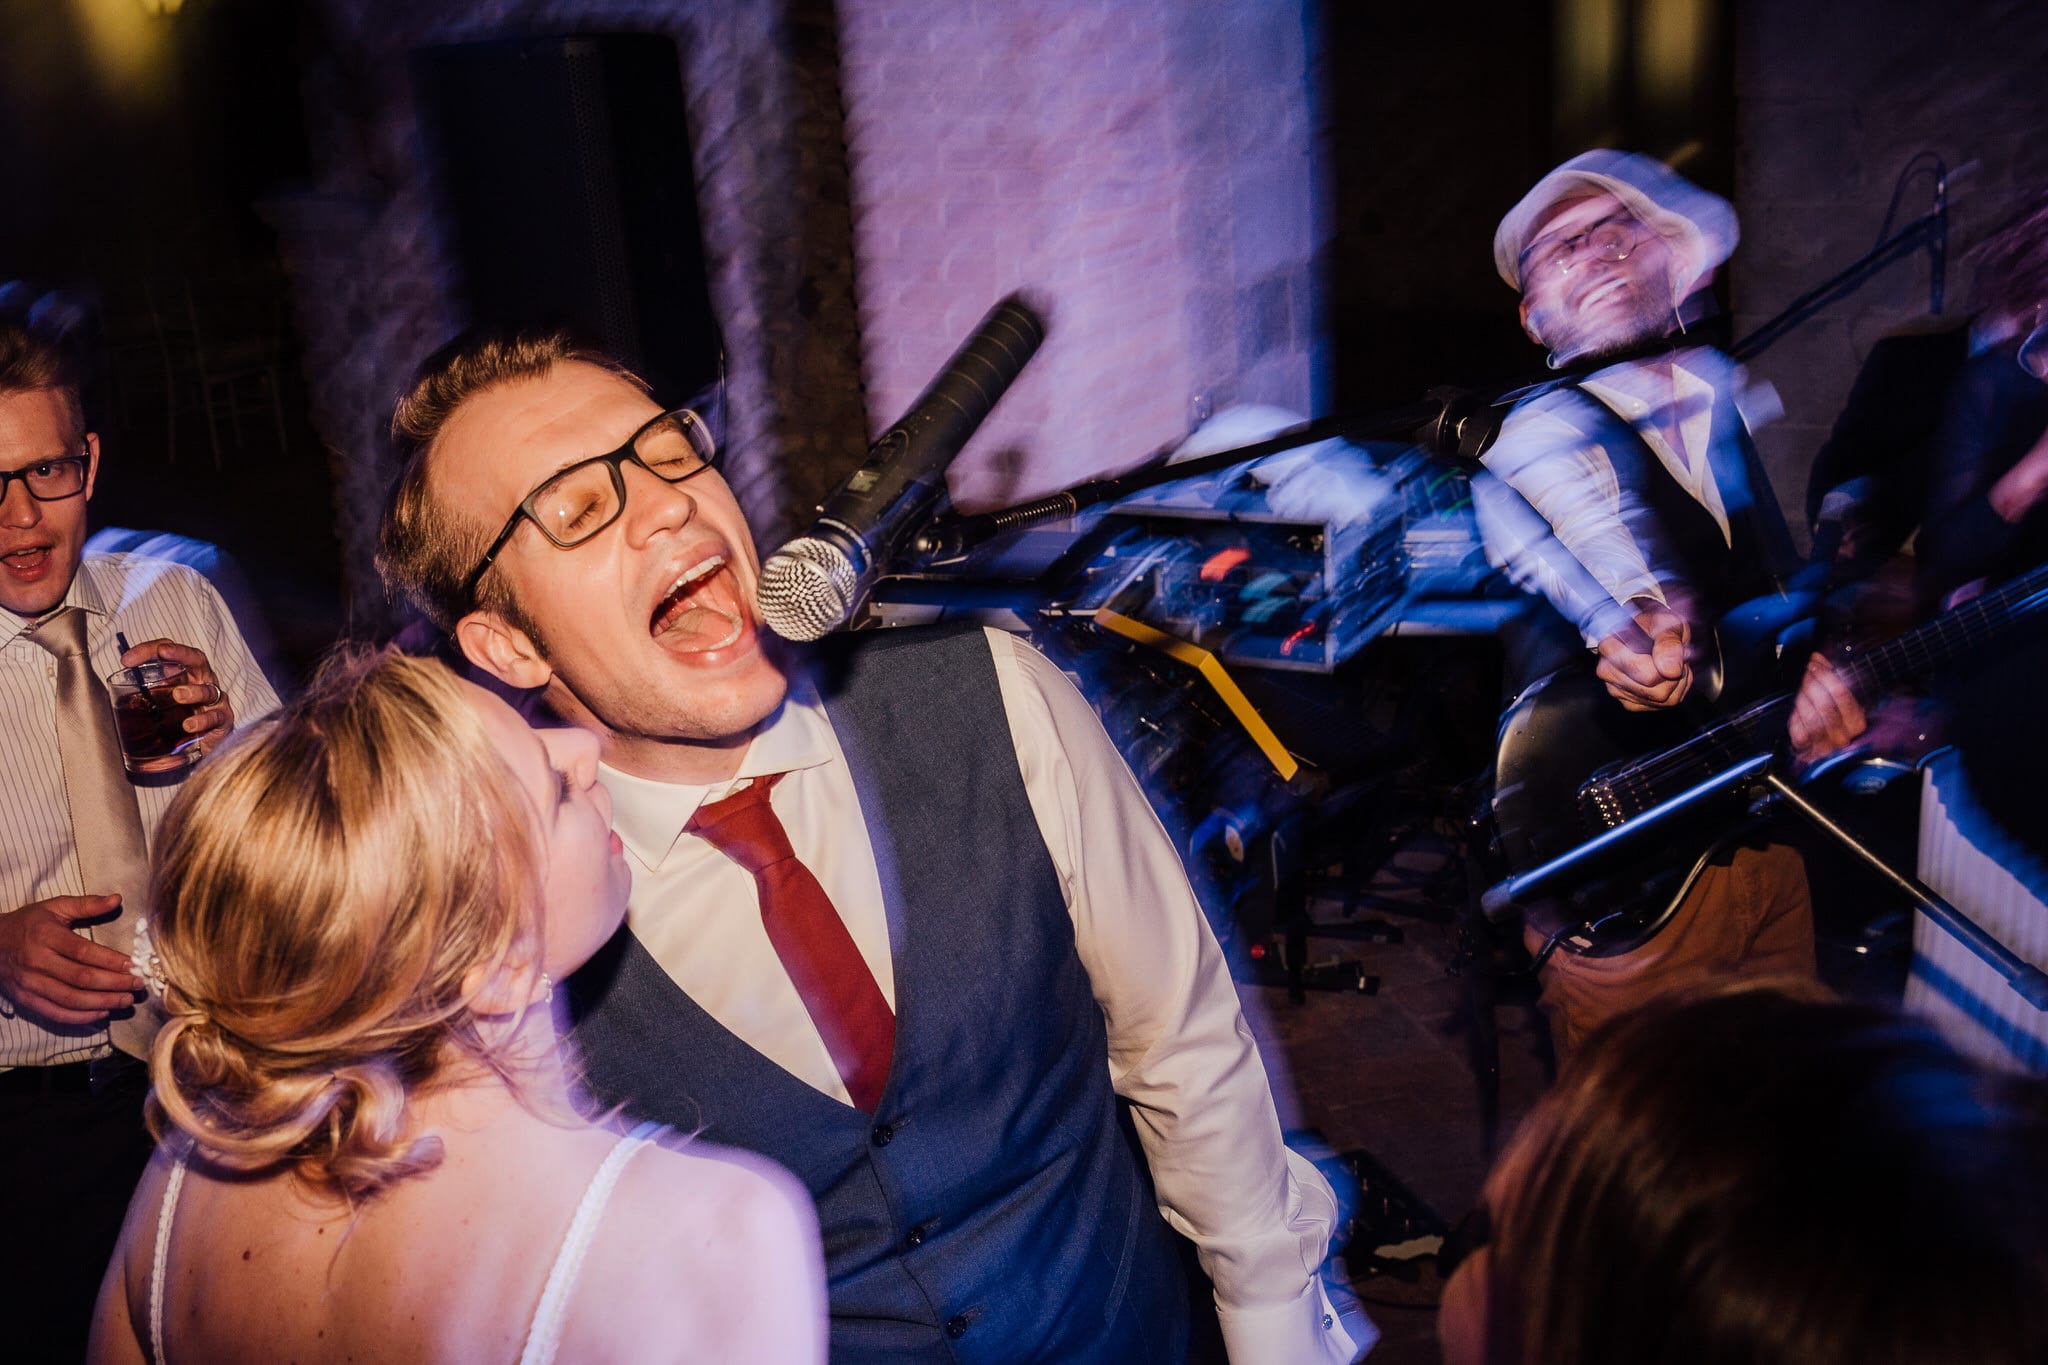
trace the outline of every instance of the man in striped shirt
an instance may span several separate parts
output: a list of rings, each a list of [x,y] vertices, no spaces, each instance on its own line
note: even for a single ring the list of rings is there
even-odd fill
[[[59,734],[58,657],[38,636],[76,612],[94,677],[154,657],[187,664],[195,701],[215,695],[190,725],[202,750],[216,746],[236,721],[272,710],[277,700],[218,596],[202,576],[184,566],[133,555],[85,556],[86,510],[101,466],[98,436],[85,429],[75,381],[58,346],[0,319],[0,908],[0,1206],[8,1211],[0,1259],[0,1357],[19,1362],[81,1360],[94,1296],[136,1179],[151,1148],[140,1114],[149,1076],[141,1056],[149,1030],[109,1026],[149,1009],[127,955],[92,936],[140,917],[143,907],[88,881],[75,844]],[[144,835],[151,836],[179,783],[133,787]]]

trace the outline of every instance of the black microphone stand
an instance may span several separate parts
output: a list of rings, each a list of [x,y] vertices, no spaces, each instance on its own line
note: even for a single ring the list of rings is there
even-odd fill
[[[1420,445],[1472,466],[1497,435],[1506,411],[1493,396],[1444,386],[1433,390],[1422,402],[1371,414],[1323,417],[1292,427],[1264,441],[1169,464],[1170,451],[1160,451],[1126,474],[1084,482],[1052,494],[988,512],[938,517],[912,540],[909,554],[915,567],[928,568],[958,561],[969,551],[995,537],[1073,515],[1084,509],[1166,483],[1198,477],[1332,438],[1353,441],[1394,440]],[[1525,388],[1520,382],[1504,392]]]
[[[1785,309],[1730,346],[1729,353],[1738,361],[1747,362],[1828,305],[1853,293],[1892,264],[1924,248],[1930,257],[1929,313],[1940,314],[1944,305],[1948,235],[1947,168],[1940,158],[1929,151],[1914,158],[1902,175],[1891,206],[1895,212],[1899,195],[1920,160],[1930,160],[1935,181],[1935,203],[1929,211],[1889,234],[1892,215],[1889,211],[1878,243],[1866,254],[1828,280],[1795,298]]]
[[[1492,443],[1512,403],[1538,390],[1637,355],[1650,354],[1683,344],[1682,338],[1668,338],[1628,352],[1592,356],[1560,370],[1479,391],[1444,386],[1430,390],[1422,402],[1371,414],[1317,418],[1260,442],[1177,463],[1167,463],[1171,450],[1161,450],[1127,474],[1084,482],[1052,494],[984,513],[938,516],[909,542],[909,567],[921,569],[957,562],[970,550],[998,536],[1073,515],[1083,509],[1164,483],[1200,476],[1326,439],[1395,440],[1418,446],[1471,470]],[[1902,173],[1876,247],[1840,272],[1794,299],[1785,309],[1727,348],[1736,361],[1749,361],[1831,303],[1849,295],[1897,261],[1925,248],[1930,256],[1930,313],[1943,310],[1948,233],[1947,168],[1939,156],[1927,151],[1914,158]],[[1895,232],[1889,230],[1901,194],[1923,160],[1930,163],[1934,181],[1934,207]]]

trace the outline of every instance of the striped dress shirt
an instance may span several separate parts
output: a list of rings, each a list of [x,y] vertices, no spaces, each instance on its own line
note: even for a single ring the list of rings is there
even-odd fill
[[[83,885],[73,844],[56,731],[57,660],[26,636],[33,621],[0,608],[0,909],[9,911],[49,897],[100,892]],[[88,648],[94,669],[101,678],[119,667],[118,631],[134,644],[161,638],[203,649],[240,725],[276,708],[279,701],[218,594],[205,578],[186,566],[134,554],[84,557],[64,600],[88,614]],[[104,1057],[111,1049],[105,1024],[76,1027],[46,1024],[0,994],[0,1068],[53,1065]],[[136,787],[144,829],[154,847],[155,831],[180,783]]]

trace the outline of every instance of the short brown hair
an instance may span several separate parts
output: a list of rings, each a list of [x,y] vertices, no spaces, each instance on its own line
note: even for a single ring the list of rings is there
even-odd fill
[[[25,392],[49,392],[57,396],[71,424],[70,439],[82,442],[87,432],[80,394],[81,383],[74,358],[60,342],[43,336],[37,329],[0,317],[0,396]]]
[[[389,431],[401,468],[381,523],[376,564],[389,592],[403,594],[445,631],[471,609],[494,611],[541,642],[500,576],[486,574],[473,601],[464,594],[464,580],[483,553],[494,527],[471,523],[453,512],[429,490],[429,457],[446,426],[465,403],[483,393],[516,382],[544,377],[560,364],[579,363],[602,368],[646,392],[648,384],[612,356],[581,346],[562,332],[470,332],[456,338],[423,361],[393,411]]]
[[[1925,1023],[1877,1006],[1834,1000],[1818,983],[1735,981],[1670,993],[1600,1029],[1517,1133],[1488,1184],[1494,1235],[1484,1265],[1488,1365],[1712,1365],[1856,1365],[1970,1361],[1975,1365],[2030,1365],[2048,1358],[2048,1089],[2039,1078],[1997,1074],[1960,1056]]]

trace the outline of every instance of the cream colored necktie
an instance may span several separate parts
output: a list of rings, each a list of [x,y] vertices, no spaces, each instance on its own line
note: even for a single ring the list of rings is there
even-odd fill
[[[86,641],[87,613],[68,606],[41,621],[30,638],[57,658],[56,721],[62,768],[83,889],[89,895],[121,894],[122,902],[117,919],[90,929],[94,941],[123,953],[132,952],[135,923],[146,914],[148,882],[147,844],[136,794],[123,765],[109,694],[93,669]],[[117,1014],[108,1023],[112,1043],[122,1051],[146,1059],[160,1017],[147,1002]]]

